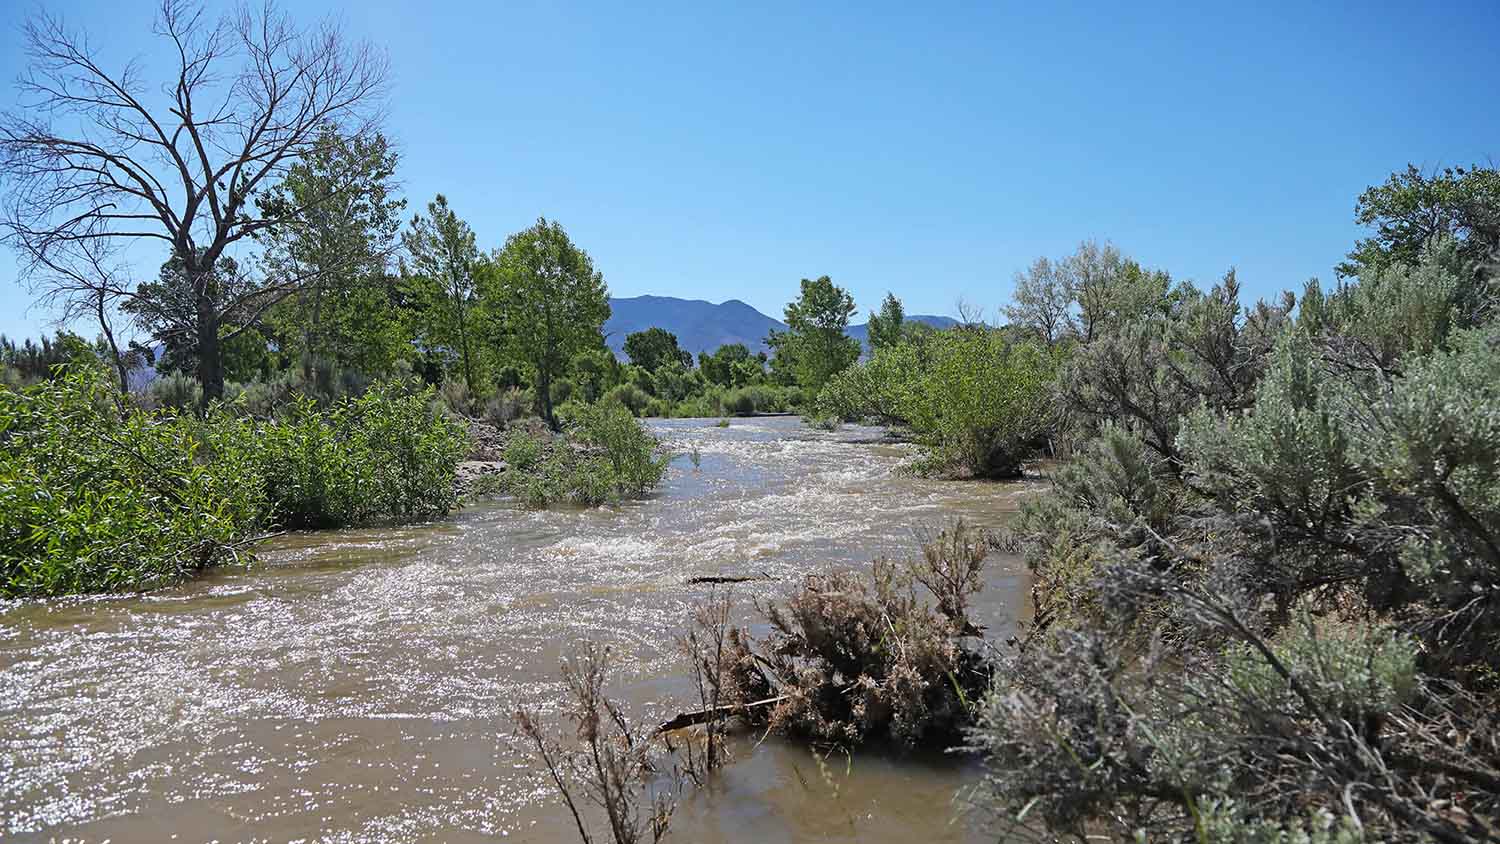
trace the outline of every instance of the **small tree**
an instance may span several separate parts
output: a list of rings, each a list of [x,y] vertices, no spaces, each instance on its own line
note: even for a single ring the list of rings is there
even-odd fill
[[[509,236],[503,249],[482,267],[478,286],[499,345],[512,359],[525,362],[532,372],[539,414],[556,430],[559,426],[553,411],[551,389],[553,381],[564,373],[567,363],[576,353],[602,345],[602,327],[610,312],[607,289],[602,274],[596,271],[588,254],[573,244],[559,223],[540,218],[534,226]]]
[[[405,201],[395,196],[393,181],[397,157],[384,135],[344,138],[330,125],[318,149],[290,169],[285,180],[260,200],[263,209],[308,206],[308,213],[264,233],[265,263],[271,278],[306,277],[310,281],[274,308],[270,315],[284,352],[298,355],[307,378],[318,364],[363,362],[371,369],[388,369],[403,342],[393,301],[395,278],[389,271]]]
[[[1013,304],[1004,308],[1004,314],[1013,324],[1029,329],[1050,346],[1075,329],[1071,313],[1073,292],[1070,288],[1066,271],[1041,256],[1023,273],[1016,273],[1014,280]]]

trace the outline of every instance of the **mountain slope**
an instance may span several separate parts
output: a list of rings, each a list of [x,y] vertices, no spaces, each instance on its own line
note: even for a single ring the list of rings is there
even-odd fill
[[[763,343],[770,330],[786,330],[786,325],[739,300],[729,300],[718,305],[706,301],[647,295],[610,299],[612,316],[604,325],[607,345],[622,359],[625,339],[628,334],[658,326],[676,335],[680,347],[696,355],[704,351],[712,352],[724,344],[742,343],[753,352],[771,350]],[[927,315],[910,315],[908,319],[943,328],[956,324],[952,318]],[[848,333],[867,347],[868,330],[865,324],[850,326]]]

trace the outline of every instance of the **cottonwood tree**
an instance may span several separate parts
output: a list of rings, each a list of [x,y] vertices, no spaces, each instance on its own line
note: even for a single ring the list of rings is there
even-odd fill
[[[625,337],[624,350],[633,365],[639,366],[653,373],[668,363],[679,362],[684,367],[691,368],[693,361],[692,354],[681,349],[676,335],[659,327],[652,327],[643,331],[634,332]]]
[[[403,267],[402,274],[410,292],[426,316],[416,338],[429,349],[444,347],[458,356],[466,384],[471,393],[476,389],[471,317],[476,291],[475,269],[480,257],[474,232],[450,207],[445,196],[439,194],[428,205],[428,216],[415,215],[401,239],[410,259]]]
[[[504,248],[482,266],[478,280],[480,296],[490,317],[489,321],[496,343],[510,359],[524,362],[531,371],[539,414],[555,429],[559,427],[552,405],[551,384],[564,373],[569,360],[577,353],[603,344],[602,326],[610,314],[607,289],[602,275],[595,270],[589,254],[571,242],[565,230],[555,221],[539,218],[536,224],[507,238]]]
[[[860,351],[859,343],[846,334],[847,323],[855,308],[852,296],[844,289],[834,284],[827,275],[814,280],[801,279],[801,296],[786,306],[784,314],[788,328],[786,332],[773,331],[767,340],[784,367],[787,363],[799,382],[814,395],[835,374],[846,368],[858,359]]]
[[[360,366],[372,371],[388,370],[403,343],[393,275],[389,271],[406,202],[395,195],[394,175],[398,157],[382,133],[344,138],[330,125],[317,149],[293,166],[280,184],[261,198],[261,208],[273,212],[276,207],[308,207],[307,213],[265,232],[263,262],[271,279],[302,278],[310,279],[274,308],[270,316],[282,353],[300,357],[304,376],[311,379],[314,369],[324,365]]]
[[[874,355],[884,348],[894,347],[903,338],[904,308],[902,302],[892,293],[888,292],[879,311],[871,314],[868,321],[868,338],[871,355]]]
[[[289,275],[246,290],[243,299],[226,300],[212,296],[213,269],[235,244],[300,217],[330,199],[324,195],[263,209],[254,200],[327,140],[323,128],[333,123],[345,137],[372,133],[386,92],[387,58],[366,42],[351,42],[331,21],[301,28],[271,4],[214,17],[199,5],[179,0],[163,0],[153,27],[172,63],[153,85],[140,61],[110,67],[94,40],[41,9],[24,26],[28,66],[18,81],[21,107],[0,117],[0,180],[7,186],[1,223],[6,241],[24,255],[51,256],[86,241],[160,242],[180,261],[191,286],[198,375],[206,402],[221,397],[225,386],[219,333],[225,314],[248,306],[259,313],[309,280]]]

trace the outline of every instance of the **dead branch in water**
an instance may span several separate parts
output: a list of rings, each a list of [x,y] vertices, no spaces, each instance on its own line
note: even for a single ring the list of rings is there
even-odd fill
[[[710,720],[744,713],[751,710],[774,705],[788,699],[788,695],[780,695],[775,697],[761,700],[742,705],[723,705],[681,713],[657,727],[658,734],[706,723]]]
[[[711,584],[732,584],[761,581],[771,581],[779,579],[763,572],[754,576],[698,576],[690,577],[685,581],[688,585]]]

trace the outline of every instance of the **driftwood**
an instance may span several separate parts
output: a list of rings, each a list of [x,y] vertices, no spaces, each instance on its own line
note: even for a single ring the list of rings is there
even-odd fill
[[[754,576],[695,576],[687,579],[686,583],[690,585],[707,584],[731,584],[758,581],[776,580],[768,574],[762,573]]]
[[[742,706],[726,705],[680,713],[673,718],[661,724],[657,729],[658,734],[704,723],[714,718],[730,716],[743,713],[753,709],[770,706],[788,699],[789,695],[779,695],[774,697],[746,704]]]

